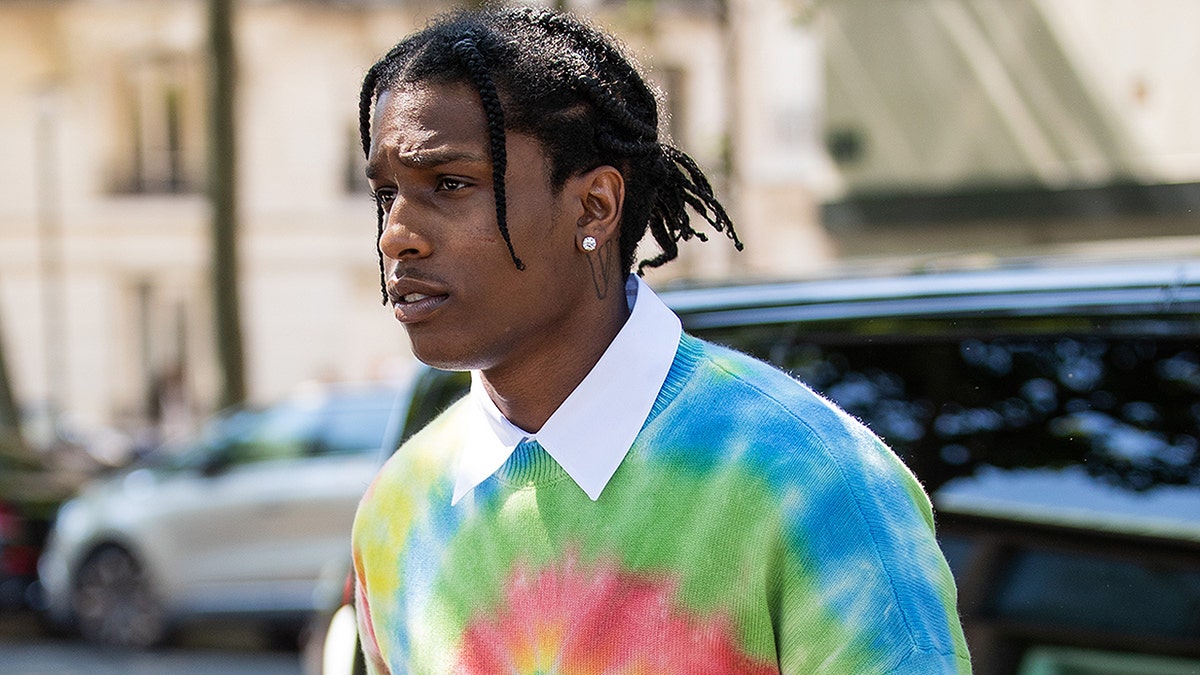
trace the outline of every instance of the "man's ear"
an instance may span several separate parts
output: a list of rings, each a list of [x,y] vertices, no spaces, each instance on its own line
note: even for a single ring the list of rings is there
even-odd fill
[[[623,177],[617,169],[608,165],[603,165],[577,176],[573,180],[582,210],[577,222],[577,240],[582,248],[582,242],[585,237],[594,237],[598,249],[611,242],[616,243],[619,238],[619,231],[625,193]]]

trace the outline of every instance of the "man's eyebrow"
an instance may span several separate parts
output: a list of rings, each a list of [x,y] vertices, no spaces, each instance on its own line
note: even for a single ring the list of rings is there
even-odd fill
[[[423,150],[401,153],[396,156],[397,161],[407,166],[418,168],[431,168],[459,161],[465,161],[483,163],[489,162],[490,158],[471,151],[448,149],[444,150]],[[369,162],[366,167],[365,173],[369,181],[378,177],[382,170],[378,162]]]
[[[398,158],[401,163],[419,167],[433,167],[458,161],[488,162],[489,158],[474,152],[463,150],[447,149],[443,150],[423,150],[399,154]]]

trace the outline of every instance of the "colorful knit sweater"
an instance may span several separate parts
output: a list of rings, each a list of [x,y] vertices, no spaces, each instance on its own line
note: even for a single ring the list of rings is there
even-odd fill
[[[595,503],[534,441],[521,444],[503,467],[454,507],[450,503],[464,401],[451,408],[399,450],[384,468],[360,506],[353,533],[360,631],[372,672],[409,673],[719,674],[730,673],[938,674],[971,672],[952,577],[935,542],[930,502],[908,470],[872,433],[808,389],[768,365],[685,335],[652,412],[628,455]]]

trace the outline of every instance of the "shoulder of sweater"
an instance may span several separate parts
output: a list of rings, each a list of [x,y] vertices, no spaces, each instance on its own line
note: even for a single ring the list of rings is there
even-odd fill
[[[805,481],[806,491],[818,489],[829,494],[840,491],[858,504],[914,504],[929,522],[929,501],[916,478],[898,456],[876,435],[862,423],[785,372],[752,357],[718,345],[704,343],[684,398],[701,397],[693,403],[704,408],[695,436],[707,439],[708,451],[728,460],[754,465],[767,482],[783,489],[797,480]]]
[[[693,374],[699,389],[723,406],[740,405],[753,412],[753,419],[763,424],[793,427],[796,432],[813,435],[814,439],[832,447],[844,446],[848,442],[874,446],[882,442],[863,423],[808,386],[777,367],[727,347],[702,341],[702,355]]]

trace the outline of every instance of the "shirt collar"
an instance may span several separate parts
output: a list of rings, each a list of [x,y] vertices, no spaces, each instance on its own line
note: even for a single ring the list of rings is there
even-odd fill
[[[631,274],[625,288],[632,314],[595,366],[535,435],[524,431],[505,419],[484,388],[479,372],[473,372],[465,427],[466,439],[455,470],[454,504],[499,469],[523,440],[536,440],[593,501],[597,499],[625,457],[650,412],[674,360],[682,332],[679,319],[638,276]]]

